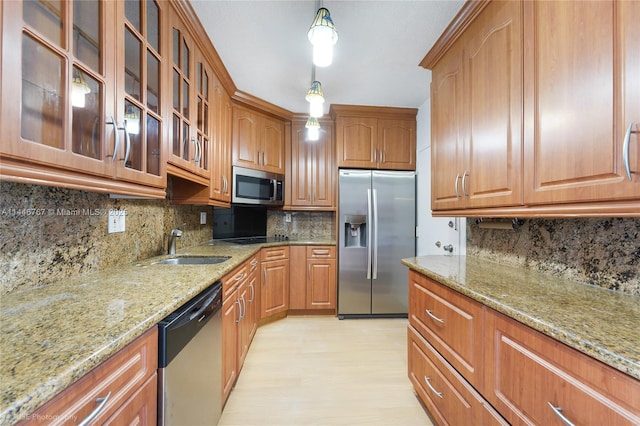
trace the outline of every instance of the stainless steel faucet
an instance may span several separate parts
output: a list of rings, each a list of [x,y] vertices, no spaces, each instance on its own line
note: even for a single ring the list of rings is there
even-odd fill
[[[169,232],[168,250],[168,254],[171,255],[175,255],[176,251],[176,239],[182,236],[183,235],[183,231],[178,228],[185,226],[186,224],[185,222],[178,227],[171,229],[170,234]]]

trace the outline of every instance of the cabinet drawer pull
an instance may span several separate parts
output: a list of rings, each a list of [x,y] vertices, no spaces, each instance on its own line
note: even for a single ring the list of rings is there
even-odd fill
[[[562,407],[556,407],[550,402],[548,402],[548,404],[551,409],[560,419],[565,425],[570,426],[574,426],[574,424],[561,413],[562,411]]]
[[[428,308],[426,311],[427,315],[436,321],[444,324],[444,320],[440,318],[439,318],[432,313],[430,309],[429,311]]]
[[[443,395],[442,392],[439,392],[431,385],[430,380],[431,380],[430,377],[425,376],[424,378],[427,385],[432,392],[438,396],[438,397],[443,399]]]
[[[251,266],[256,266],[258,263],[258,261],[254,259],[251,263]]]
[[[458,190],[458,182],[460,178],[459,172],[456,176],[454,186],[456,199],[459,199],[460,197]]]
[[[84,426],[88,425],[91,421],[95,419],[102,410],[110,398],[111,392],[107,392],[109,393],[104,397],[96,398],[95,403],[99,404],[86,418],[79,423],[79,426]]]
[[[637,173],[630,170],[629,157],[630,143],[631,135],[632,133],[637,134],[635,133],[640,133],[640,131],[632,131],[633,123],[631,123],[628,127],[625,134],[622,153],[623,153],[623,161],[627,178],[632,181],[631,173]]]
[[[239,275],[233,280],[238,281],[242,280],[245,276],[245,274],[243,273]]]
[[[316,255],[329,255],[329,250],[313,250],[313,254]]]

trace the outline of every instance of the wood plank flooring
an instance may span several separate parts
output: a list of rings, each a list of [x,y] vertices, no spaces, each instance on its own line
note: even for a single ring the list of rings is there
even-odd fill
[[[239,378],[224,408],[219,426],[314,425],[328,426],[332,425],[405,426],[431,425],[429,418],[415,396],[407,374],[407,319],[373,319],[339,320],[335,317],[297,317],[293,316],[265,325],[258,329]]]

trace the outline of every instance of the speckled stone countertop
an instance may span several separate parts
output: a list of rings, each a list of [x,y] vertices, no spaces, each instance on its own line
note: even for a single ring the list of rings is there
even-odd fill
[[[486,260],[467,256],[425,256],[401,260],[403,264],[493,309],[502,313],[635,378],[640,379],[640,297],[575,282],[532,270],[503,265]]]
[[[13,425],[107,359],[215,281],[223,277],[263,247],[282,245],[335,245],[335,240],[295,241],[247,245],[240,245],[217,241],[178,251],[179,256],[199,255],[216,256],[231,256],[227,262],[211,265],[161,265],[153,263],[170,256],[162,256],[88,275],[79,276],[49,286],[1,296],[0,301],[0,425]]]

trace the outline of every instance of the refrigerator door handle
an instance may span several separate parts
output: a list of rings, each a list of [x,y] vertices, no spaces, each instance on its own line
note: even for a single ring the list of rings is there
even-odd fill
[[[373,246],[373,279],[377,279],[378,261],[378,211],[377,194],[377,190],[373,188],[373,215],[374,213],[373,220],[374,224],[373,237],[375,242]]]
[[[372,208],[371,189],[367,189],[367,207],[368,219],[367,219],[369,223],[367,227],[367,279],[371,279],[372,259]]]

